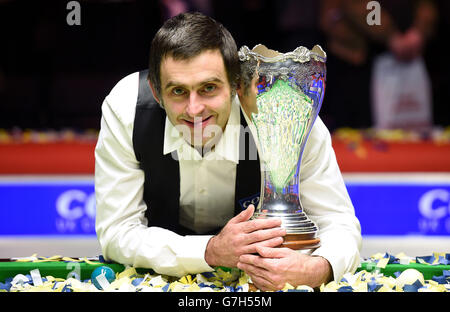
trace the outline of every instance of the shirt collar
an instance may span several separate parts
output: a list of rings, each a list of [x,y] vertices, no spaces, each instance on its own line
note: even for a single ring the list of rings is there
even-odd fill
[[[223,159],[231,161],[237,164],[239,163],[239,150],[240,120],[240,104],[237,95],[232,99],[230,115],[223,134],[213,150],[207,153],[203,158],[197,150],[188,144],[181,134],[166,116],[165,125],[164,141],[163,154],[165,155],[174,151],[182,152],[185,159],[200,160],[205,159],[216,160]]]

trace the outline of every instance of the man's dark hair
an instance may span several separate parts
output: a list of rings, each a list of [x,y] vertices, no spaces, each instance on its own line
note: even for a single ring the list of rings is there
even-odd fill
[[[149,62],[149,73],[148,77],[160,98],[161,92],[160,68],[162,60],[166,57],[169,56],[177,60],[186,60],[195,57],[205,51],[218,49],[222,55],[229,82],[232,90],[236,89],[240,70],[236,44],[233,38],[229,32],[224,26],[213,19],[200,13],[182,13],[166,21],[156,34],[151,44]]]
[[[252,82],[256,75],[256,69],[258,66],[258,62],[256,59],[252,58],[244,62],[240,62],[240,77],[239,79],[242,84],[244,95],[248,95],[250,88]]]

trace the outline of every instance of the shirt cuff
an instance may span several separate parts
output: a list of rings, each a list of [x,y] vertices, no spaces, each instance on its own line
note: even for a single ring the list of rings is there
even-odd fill
[[[320,256],[324,258],[330,263],[333,273],[333,280],[338,281],[342,278],[343,274],[344,274],[345,268],[341,262],[340,259],[337,259],[336,255],[326,251],[326,249],[322,249],[318,248],[310,255],[315,256]]]
[[[210,272],[215,269],[208,265],[204,257],[207,245],[209,241],[213,236],[211,235],[188,235],[183,238],[183,246],[179,246],[176,254],[180,264],[183,266],[186,271],[193,274],[197,273]]]
[[[359,264],[359,252],[350,250],[349,248],[342,247],[340,251],[333,248],[327,248],[322,246],[317,249],[310,255],[315,256],[320,256],[326,259],[330,264],[332,268],[334,281],[339,282],[342,278],[345,273],[350,272],[354,273],[357,268]]]

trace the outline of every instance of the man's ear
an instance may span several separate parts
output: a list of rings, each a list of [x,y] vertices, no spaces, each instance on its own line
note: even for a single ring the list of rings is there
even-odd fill
[[[158,104],[162,105],[161,104],[160,98],[159,98],[155,89],[150,81],[148,79],[148,83],[150,87],[151,91],[153,95],[153,96],[158,103]]]
[[[243,96],[244,90],[243,82],[241,81],[240,80],[237,84],[236,91],[239,97],[241,98]]]

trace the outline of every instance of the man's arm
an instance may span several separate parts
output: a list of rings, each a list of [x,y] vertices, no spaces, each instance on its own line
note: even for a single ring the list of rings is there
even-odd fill
[[[353,205],[349,196],[332,147],[330,133],[320,118],[317,118],[306,147],[302,161],[300,191],[302,204],[308,216],[318,225],[321,242],[321,246],[312,253],[313,256],[321,256],[329,261],[333,270],[334,280],[339,281],[344,273],[356,270],[360,260],[360,252],[362,238],[359,220],[355,216]]]
[[[143,199],[144,172],[140,169],[135,156],[132,141],[133,126],[138,84],[138,74],[134,73],[120,81],[107,97],[102,106],[101,128],[95,152],[95,186],[97,207],[96,226],[97,235],[105,258],[113,261],[138,267],[153,268],[157,273],[175,276],[182,276],[189,273],[198,273],[213,270],[204,260],[206,246],[211,236],[181,236],[168,230],[157,227],[148,227],[144,212],[153,207],[147,207]]]

